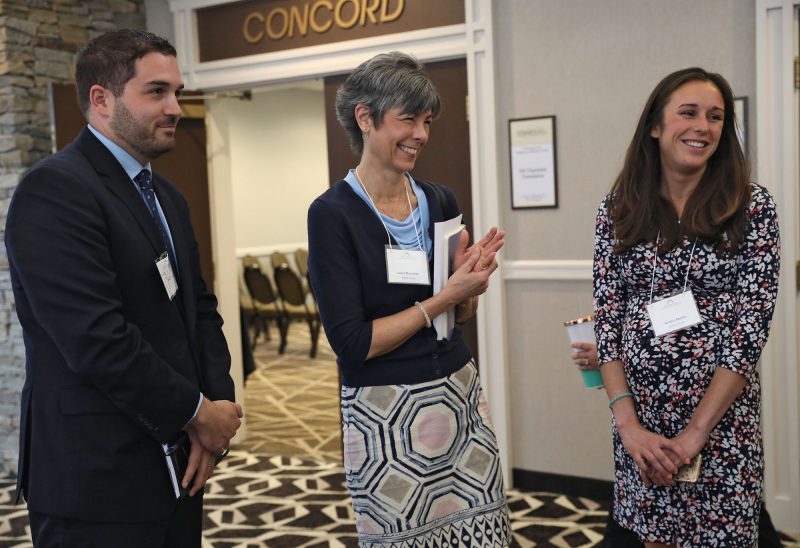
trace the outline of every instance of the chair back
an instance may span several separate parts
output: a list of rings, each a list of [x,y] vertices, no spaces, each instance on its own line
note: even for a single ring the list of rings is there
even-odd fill
[[[242,257],[242,264],[245,269],[249,267],[261,268],[261,264],[257,257],[249,254]]]
[[[244,273],[245,283],[250,294],[253,299],[262,304],[273,304],[276,300],[276,296],[269,278],[265,275],[257,265],[252,265],[244,268]]]
[[[287,264],[283,264],[276,267],[274,271],[275,282],[277,286],[279,294],[284,301],[292,305],[299,306],[307,306],[305,295],[301,282],[295,273],[291,270]]]
[[[297,265],[298,272],[302,278],[308,276],[308,251],[303,248],[298,248],[295,252],[295,261]]]
[[[286,256],[282,251],[276,251],[271,254],[270,258],[273,269],[276,269],[282,265],[288,265],[288,260]]]
[[[310,357],[314,358],[317,353],[318,341],[321,324],[319,311],[315,301],[310,305],[306,299],[306,295],[301,282],[296,273],[285,262],[274,267],[274,279],[286,313],[289,318],[304,318],[308,324],[311,340]]]

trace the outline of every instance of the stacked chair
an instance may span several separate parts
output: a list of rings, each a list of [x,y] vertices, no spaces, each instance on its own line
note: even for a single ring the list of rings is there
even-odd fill
[[[288,323],[288,318],[279,300],[268,276],[262,271],[260,263],[256,257],[248,255],[243,258],[244,276],[245,284],[251,299],[251,309],[254,316],[255,333],[252,340],[252,344],[254,348],[262,328],[265,332],[265,336],[269,341],[269,333],[268,329],[269,321],[274,320],[279,330],[280,338],[279,353],[283,354],[287,345]]]
[[[308,251],[303,248],[298,248],[295,252],[295,261],[304,289],[306,293],[311,292],[311,288],[308,270]]]
[[[280,251],[276,251],[271,254],[270,259],[271,265],[273,270],[283,265],[289,265],[288,259],[284,253]]]
[[[258,258],[248,255],[243,258],[244,276],[245,285],[250,296],[251,304],[243,307],[250,317],[255,329],[252,345],[255,346],[259,334],[263,331],[269,341],[268,323],[274,319],[279,329],[281,339],[278,353],[284,354],[286,348],[289,324],[293,320],[304,321],[308,324],[311,340],[310,358],[314,358],[317,353],[319,333],[321,328],[319,311],[308,282],[307,251],[301,248],[294,255],[300,276],[291,268],[285,254],[276,250],[270,257],[270,262],[273,268],[273,277],[277,291],[273,287],[271,280],[263,271]]]
[[[309,328],[311,342],[310,357],[314,358],[317,352],[318,338],[321,325],[319,311],[315,300],[309,296],[298,276],[286,263],[282,263],[274,269],[274,279],[286,313],[289,318],[307,321]]]

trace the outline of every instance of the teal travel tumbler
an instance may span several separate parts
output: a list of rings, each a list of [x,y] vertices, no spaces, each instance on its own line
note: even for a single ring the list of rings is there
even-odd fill
[[[571,343],[582,342],[596,344],[594,329],[594,316],[589,315],[581,318],[564,322],[564,324],[567,330]],[[587,371],[581,370],[584,386],[587,388],[598,388],[603,386],[602,377],[599,368]]]

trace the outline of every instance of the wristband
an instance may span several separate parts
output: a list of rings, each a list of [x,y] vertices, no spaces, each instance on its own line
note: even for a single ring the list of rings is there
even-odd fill
[[[415,305],[422,313],[424,317],[425,321],[425,326],[426,328],[430,328],[432,324],[431,319],[429,315],[423,305],[419,301],[415,301]]]
[[[611,409],[614,404],[618,401],[624,398],[629,397],[633,398],[634,394],[629,391],[628,391],[620,393],[612,398],[611,399],[608,404],[609,409]]]

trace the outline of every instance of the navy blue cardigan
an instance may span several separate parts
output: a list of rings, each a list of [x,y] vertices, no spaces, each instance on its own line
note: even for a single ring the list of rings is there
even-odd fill
[[[314,201],[308,211],[309,269],[312,288],[319,304],[323,325],[340,367],[343,385],[353,387],[395,384],[414,384],[444,377],[464,366],[472,357],[457,326],[451,340],[437,341],[434,328],[423,328],[394,351],[366,360],[372,337],[372,320],[392,315],[432,296],[432,286],[389,284],[387,280],[385,249],[387,234],[382,224],[373,211],[352,189],[345,181],[339,181]],[[430,233],[433,238],[433,223],[445,220],[443,208],[450,213],[459,211],[453,192],[446,187],[438,186],[443,192],[437,194],[431,184],[420,183],[429,203]],[[441,204],[441,197],[445,198],[447,204]]]

